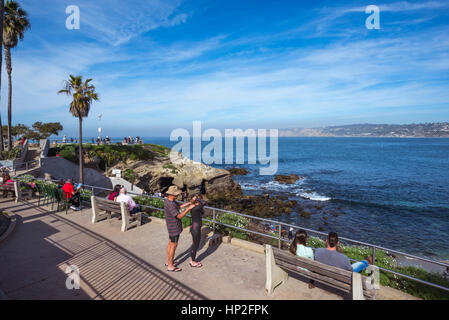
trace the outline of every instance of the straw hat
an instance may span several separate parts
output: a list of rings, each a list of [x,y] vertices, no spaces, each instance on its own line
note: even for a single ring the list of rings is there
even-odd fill
[[[166,193],[166,194],[171,195],[177,196],[181,194],[182,193],[177,186],[173,185],[171,186],[170,186],[167,192]]]

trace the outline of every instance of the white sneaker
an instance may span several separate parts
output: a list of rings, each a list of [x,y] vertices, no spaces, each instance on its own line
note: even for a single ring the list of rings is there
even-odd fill
[[[80,209],[79,208],[72,205],[70,208],[75,211],[80,211]]]

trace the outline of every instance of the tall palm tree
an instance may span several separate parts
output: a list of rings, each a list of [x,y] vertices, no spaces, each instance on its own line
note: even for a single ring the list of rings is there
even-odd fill
[[[8,101],[8,149],[12,149],[12,137],[11,133],[12,123],[12,81],[11,76],[12,70],[11,49],[17,46],[19,40],[23,40],[25,31],[31,28],[26,11],[22,9],[16,1],[11,0],[7,0],[5,4],[3,27],[3,42],[5,53],[6,70],[7,70],[9,84]]]
[[[73,98],[72,102],[70,104],[70,111],[73,116],[79,118],[79,158],[80,180],[81,183],[84,183],[83,166],[82,134],[82,119],[88,116],[92,102],[98,100],[98,95],[95,91],[95,87],[89,83],[93,80],[88,78],[84,83],[81,76],[76,76],[70,75],[70,79],[64,81],[63,89],[57,92],[59,94],[63,93]]]
[[[0,0],[0,34],[3,34],[3,30],[4,12],[4,0]],[[1,97],[1,77],[2,65],[3,41],[3,37],[0,37],[0,99]],[[4,151],[4,146],[3,135],[0,131],[0,151]],[[1,116],[1,112],[0,115],[0,128],[2,128]]]

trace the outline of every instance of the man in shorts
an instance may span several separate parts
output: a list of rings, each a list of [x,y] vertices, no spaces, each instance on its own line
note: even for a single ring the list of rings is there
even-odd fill
[[[189,202],[179,206],[176,202],[176,198],[181,194],[181,190],[178,189],[178,187],[173,185],[166,191],[167,197],[164,201],[164,211],[167,228],[169,235],[169,242],[167,248],[167,262],[166,260],[167,271],[175,272],[179,272],[183,270],[174,265],[173,261],[180,235],[183,229],[182,226],[182,218],[195,206]],[[183,209],[186,208],[181,214],[179,209]]]

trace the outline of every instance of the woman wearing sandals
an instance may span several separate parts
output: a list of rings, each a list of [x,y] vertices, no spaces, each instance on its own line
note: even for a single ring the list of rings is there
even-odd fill
[[[201,268],[203,263],[196,261],[196,255],[200,244],[201,238],[202,214],[203,216],[204,211],[203,209],[206,204],[201,195],[197,195],[189,202],[195,206],[191,211],[192,224],[190,230],[192,237],[193,242],[190,253],[190,263],[190,267]]]

